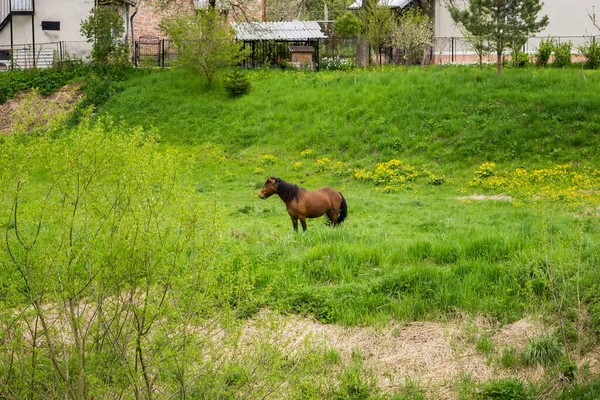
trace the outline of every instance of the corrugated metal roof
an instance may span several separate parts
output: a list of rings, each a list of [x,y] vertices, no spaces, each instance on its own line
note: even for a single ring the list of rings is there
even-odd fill
[[[378,3],[379,6],[387,6],[391,8],[403,8],[405,7],[413,1],[411,0],[379,0]],[[357,0],[347,8],[351,9],[358,9],[362,7],[362,0]]]
[[[237,40],[285,40],[290,41],[322,38],[326,37],[322,31],[320,25],[315,21],[296,21],[276,22],[245,22],[232,25],[236,33]]]

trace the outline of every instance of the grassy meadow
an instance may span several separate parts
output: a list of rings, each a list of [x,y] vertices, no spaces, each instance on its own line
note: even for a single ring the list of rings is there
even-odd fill
[[[312,318],[327,324],[384,330],[392,323],[481,319],[500,327],[532,316],[540,319],[548,332],[522,349],[493,348],[482,335],[476,347],[509,380],[457,383],[452,398],[596,398],[599,382],[586,357],[595,351],[600,330],[600,207],[600,72],[575,69],[508,69],[498,78],[494,70],[452,66],[343,72],[251,71],[252,92],[232,100],[218,83],[210,91],[202,76],[176,69],[131,76],[93,115],[81,110],[82,120],[76,125],[60,119],[48,130],[3,136],[0,156],[2,192],[0,267],[0,398],[49,397],[65,392],[69,398],[438,398],[409,381],[381,391],[357,350],[348,360],[331,348],[278,349],[275,341],[263,341],[251,356],[240,344],[240,329],[249,318],[261,318],[264,310]],[[349,218],[336,230],[325,225],[324,219],[308,220],[308,232],[294,232],[283,203],[277,196],[261,201],[256,195],[269,174],[310,190],[329,185],[341,191],[348,202]],[[543,367],[543,379],[533,382],[515,380],[521,370]],[[225,336],[227,345],[215,342]]]

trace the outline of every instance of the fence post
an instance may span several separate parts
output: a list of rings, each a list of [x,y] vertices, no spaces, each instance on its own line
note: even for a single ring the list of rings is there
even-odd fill
[[[159,45],[160,56],[162,61],[162,67],[164,70],[165,66],[165,50],[164,52],[165,46],[165,39],[163,38]]]

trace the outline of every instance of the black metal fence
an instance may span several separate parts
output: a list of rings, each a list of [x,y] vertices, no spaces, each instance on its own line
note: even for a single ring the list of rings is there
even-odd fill
[[[242,63],[242,67],[253,68],[261,68],[273,66],[282,67],[288,64],[291,60],[290,46],[309,46],[313,48],[312,62],[317,69],[320,58],[319,51],[320,40],[307,40],[305,41],[243,41],[243,48],[249,51],[249,55]]]
[[[134,65],[138,67],[157,67],[161,68],[170,67],[172,62],[177,59],[177,53],[172,45],[171,39],[162,39],[152,36],[144,36],[139,38],[139,40],[135,42],[134,51]]]

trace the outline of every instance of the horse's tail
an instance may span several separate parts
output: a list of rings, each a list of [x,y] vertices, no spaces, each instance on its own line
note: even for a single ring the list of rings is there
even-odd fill
[[[338,217],[337,222],[339,224],[343,222],[347,216],[348,214],[347,209],[347,205],[346,201],[344,197],[341,193],[338,192],[342,198],[342,202],[341,203]]]

